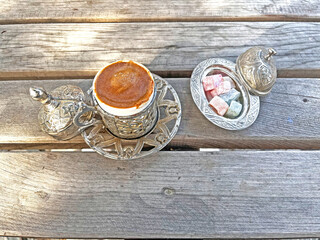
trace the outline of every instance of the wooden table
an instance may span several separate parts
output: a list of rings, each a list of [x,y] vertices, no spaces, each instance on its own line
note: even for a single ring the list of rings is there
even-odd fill
[[[308,237],[320,235],[320,45],[320,2],[316,0],[297,1],[241,0],[200,1],[196,0],[129,1],[125,0],[88,1],[2,0],[0,7],[0,235],[63,238],[251,238]],[[119,59],[132,59],[144,64],[155,73],[167,78],[177,91],[182,103],[182,121],[178,134],[164,151],[147,158],[131,161],[117,161],[104,158],[96,153],[78,151],[87,147],[80,136],[67,142],[59,142],[41,132],[37,122],[38,103],[31,100],[27,93],[30,86],[42,86],[48,90],[69,83],[88,88],[97,70],[106,64]],[[262,98],[260,115],[254,125],[243,131],[231,132],[216,127],[203,117],[190,96],[189,79],[192,70],[200,61],[212,57],[221,57],[235,61],[237,56],[250,47],[257,45],[273,47],[279,52],[276,58],[279,77],[270,95]],[[79,149],[73,153],[68,149]]]

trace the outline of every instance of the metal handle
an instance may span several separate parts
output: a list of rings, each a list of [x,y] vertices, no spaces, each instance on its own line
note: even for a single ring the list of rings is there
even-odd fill
[[[266,60],[269,60],[270,59],[272,55],[276,55],[277,53],[273,48],[269,48],[268,51],[268,53],[265,57]]]
[[[93,113],[97,110],[93,107],[89,106],[83,102],[79,102],[79,109],[82,109],[78,112],[77,112],[73,120],[73,122],[76,126],[80,128],[92,126],[94,122],[94,118],[92,116],[92,119],[88,122],[83,123],[79,121],[81,116],[86,113],[89,112],[93,112]]]

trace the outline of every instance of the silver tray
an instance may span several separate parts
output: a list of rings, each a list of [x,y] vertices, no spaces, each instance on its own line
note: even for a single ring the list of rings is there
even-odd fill
[[[197,65],[193,72],[191,77],[190,82],[191,93],[194,101],[198,108],[201,112],[209,121],[218,126],[224,129],[231,130],[239,130],[244,129],[248,127],[253,124],[258,116],[260,108],[260,101],[259,96],[251,95],[245,85],[241,80],[238,75],[236,71],[236,64],[230,61],[224,59],[218,58],[211,58],[204,61]],[[231,119],[220,116],[214,112],[214,110],[210,107],[203,88],[202,83],[202,79],[209,73],[214,71],[223,73],[229,76],[236,84],[236,88],[240,91],[242,95],[243,109],[239,117],[235,119]]]

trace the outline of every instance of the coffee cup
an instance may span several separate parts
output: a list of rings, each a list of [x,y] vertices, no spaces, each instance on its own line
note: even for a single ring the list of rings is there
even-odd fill
[[[79,126],[84,126],[78,119],[86,112],[93,111],[100,115],[105,126],[109,132],[117,137],[127,139],[133,139],[141,137],[149,133],[154,127],[158,118],[158,110],[156,104],[156,84],[151,73],[146,67],[139,63],[132,61],[124,61],[120,60],[109,64],[101,69],[96,75],[92,84],[92,95],[94,106],[88,106],[83,103],[83,109],[74,119],[75,124]]]

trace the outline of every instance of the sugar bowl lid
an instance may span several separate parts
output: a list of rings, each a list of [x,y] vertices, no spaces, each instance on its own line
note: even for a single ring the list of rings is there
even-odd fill
[[[276,54],[275,50],[271,48],[267,48],[259,46],[257,46],[249,49],[238,57],[236,67],[238,73],[250,92],[256,95],[261,96],[268,94],[271,90],[276,80],[277,76],[277,71],[276,67],[275,62],[272,56]]]
[[[80,87],[71,85],[64,85],[54,89],[49,95],[43,88],[31,87],[30,90],[30,94],[33,100],[40,101],[42,104],[38,114],[38,119],[40,126],[42,130],[55,138],[59,140],[65,140],[70,139],[80,133],[79,131],[79,127],[75,125],[73,121],[75,116],[81,108],[80,102],[85,101],[85,95]],[[83,116],[84,120],[88,121],[92,118],[92,113]]]

